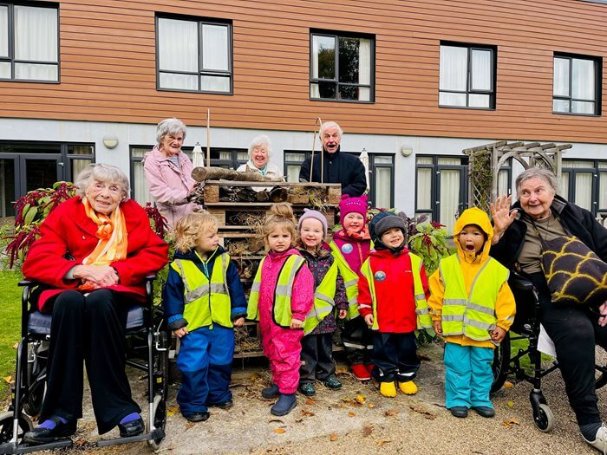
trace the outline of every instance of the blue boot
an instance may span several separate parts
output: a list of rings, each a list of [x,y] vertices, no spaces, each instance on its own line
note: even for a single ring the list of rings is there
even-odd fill
[[[281,393],[277,402],[272,406],[271,410],[271,414],[278,416],[284,416],[288,414],[296,406],[297,402],[295,394],[283,394]]]

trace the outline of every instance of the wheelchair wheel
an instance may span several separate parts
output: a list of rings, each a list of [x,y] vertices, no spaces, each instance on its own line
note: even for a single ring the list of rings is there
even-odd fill
[[[8,442],[12,440],[13,434],[13,420],[14,416],[13,412],[9,411],[0,414],[0,445]],[[19,419],[19,423],[18,440],[20,441],[25,433],[33,429],[33,425],[31,421],[27,415],[21,413]]]
[[[491,388],[490,393],[494,393],[501,389],[505,382],[509,371],[509,367],[511,351],[510,338],[509,333],[506,333],[506,335],[498,347],[494,351],[494,360],[492,366],[494,379]]]
[[[160,430],[160,434],[156,437],[149,440],[148,439],[148,443],[153,450],[158,450],[160,444],[165,437],[166,417],[166,402],[164,398],[157,394],[154,398],[153,407],[152,407],[154,426],[157,430]]]
[[[32,385],[28,391],[27,395],[24,400],[23,409],[28,415],[33,417],[38,416],[41,410],[45,389],[45,380],[39,380]]]
[[[545,404],[539,404],[538,408],[533,410],[534,423],[539,430],[543,432],[549,432],[553,429],[554,425],[555,418],[550,408]]]

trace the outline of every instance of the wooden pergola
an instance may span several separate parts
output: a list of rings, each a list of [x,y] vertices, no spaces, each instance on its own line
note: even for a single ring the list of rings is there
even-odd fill
[[[488,212],[490,203],[498,196],[498,183],[499,171],[508,160],[513,159],[520,163],[524,169],[539,167],[551,170],[560,182],[562,167],[562,152],[572,147],[572,144],[562,144],[531,142],[532,143],[499,141],[491,144],[464,149],[463,153],[469,157],[468,170],[469,178],[468,182],[469,188],[468,207],[476,206]]]

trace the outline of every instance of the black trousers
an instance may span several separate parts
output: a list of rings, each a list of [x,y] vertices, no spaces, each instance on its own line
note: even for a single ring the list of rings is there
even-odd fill
[[[372,362],[376,367],[373,371],[373,377],[380,382],[393,382],[395,379],[400,382],[405,382],[414,379],[419,368],[420,362],[416,352],[416,341],[414,332],[406,333],[382,333],[374,331],[373,336],[373,349]]]
[[[352,365],[357,364],[370,364],[373,347],[373,335],[372,331],[368,326],[362,317],[357,317],[345,322],[341,335],[348,362]]]
[[[325,334],[319,334],[307,335],[302,338],[302,347],[301,356],[302,364],[300,368],[300,383],[305,383],[314,382],[315,378],[323,381],[327,379],[330,375],[335,374],[336,366],[332,354],[332,332]]]
[[[42,409],[40,421],[52,416],[57,415],[71,421],[82,417],[83,381],[83,360],[86,366],[95,416],[100,434],[110,431],[125,416],[133,412],[140,412],[140,408],[132,399],[129,383],[125,371],[125,342],[124,338],[127,310],[127,306],[118,295],[106,289],[92,291],[87,297],[79,292],[70,290],[60,293],[53,303],[49,357],[47,372],[47,390]]]
[[[566,391],[570,404],[575,413],[579,425],[602,422],[599,413],[595,388],[595,345],[599,345],[607,349],[607,327],[599,327],[598,322],[598,314],[590,312],[587,308],[579,305],[556,305],[551,302],[549,290],[542,272],[529,275],[540,295],[540,320],[555,345],[558,363],[565,383]]]

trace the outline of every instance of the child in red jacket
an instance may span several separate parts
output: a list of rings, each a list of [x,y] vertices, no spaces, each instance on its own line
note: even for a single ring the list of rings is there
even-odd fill
[[[396,380],[402,393],[410,395],[417,393],[417,386],[413,381],[420,364],[416,351],[415,330],[428,328],[432,326],[426,299],[429,295],[426,273],[421,258],[407,251],[405,235],[406,231],[404,219],[390,212],[381,212],[374,217],[369,224],[370,232],[375,248],[362,266],[358,284],[359,288],[358,302],[360,314],[373,331],[373,349],[372,360],[375,367],[372,373],[373,380],[379,382],[381,394],[386,397],[396,397]]]

